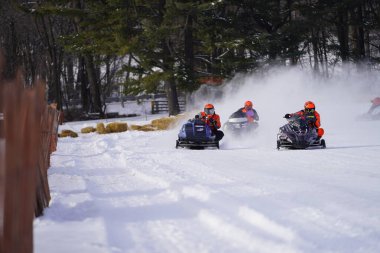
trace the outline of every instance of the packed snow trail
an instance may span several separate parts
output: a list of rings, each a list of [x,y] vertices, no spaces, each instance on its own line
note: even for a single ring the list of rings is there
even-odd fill
[[[59,139],[57,151],[52,156],[49,178],[52,200],[44,215],[35,220],[34,231],[35,253],[63,252],[100,253],[195,253],[206,252],[215,253],[226,252],[283,253],[287,252],[318,253],[379,253],[380,247],[380,121],[357,121],[358,116],[368,110],[371,97],[380,95],[379,75],[368,72],[358,73],[351,69],[326,79],[317,80],[307,73],[294,69],[276,70],[261,77],[252,75],[233,79],[223,90],[225,97],[217,90],[214,98],[211,91],[200,90],[194,102],[194,110],[199,111],[205,103],[213,103],[223,122],[247,100],[251,100],[260,116],[259,128],[255,134],[238,140],[227,134],[221,142],[221,150],[191,150],[174,148],[179,126],[172,131],[144,132],[131,131],[110,135],[81,134],[76,139],[66,138]],[[306,100],[312,100],[321,116],[322,126],[325,130],[327,149],[299,150],[276,150],[276,137],[279,127],[286,123],[282,115],[300,110]],[[77,131],[86,126],[94,126],[96,122],[71,122],[59,127]],[[124,119],[128,124],[145,122],[131,122],[137,119]]]
[[[378,252],[380,248],[380,180],[380,137],[379,133],[361,143],[360,138],[348,140],[344,134],[340,136],[333,132],[326,136],[328,148],[324,150],[291,150],[276,151],[275,146],[275,132],[271,143],[258,136],[252,136],[252,141],[234,142],[225,139],[220,150],[202,150],[174,149],[177,129],[172,131],[148,132],[129,132],[107,135],[87,134],[75,139],[67,138],[59,140],[58,149],[52,157],[52,166],[49,170],[49,179],[52,195],[52,201],[44,216],[35,221],[35,253],[53,252],[216,252]],[[345,131],[351,135],[358,126],[367,131],[377,131],[380,127],[380,122],[359,122]],[[72,129],[82,127],[81,123],[71,124]]]

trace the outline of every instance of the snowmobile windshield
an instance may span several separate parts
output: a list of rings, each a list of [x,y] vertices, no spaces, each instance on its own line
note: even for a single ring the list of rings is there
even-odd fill
[[[228,118],[245,118],[245,114],[240,110],[239,110],[235,112]]]
[[[204,111],[207,115],[213,115],[215,113],[215,109],[213,108],[205,108]]]
[[[291,125],[295,126],[295,127],[300,129],[301,130],[305,130],[307,127],[307,122],[305,118],[303,117],[294,117],[293,120],[289,121],[291,122]]]

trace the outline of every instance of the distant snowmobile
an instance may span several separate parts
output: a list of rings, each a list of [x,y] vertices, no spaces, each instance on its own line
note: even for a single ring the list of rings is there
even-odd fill
[[[377,97],[372,100],[371,101],[372,104],[367,113],[364,114],[357,117],[358,120],[380,120],[380,97]]]
[[[219,141],[216,141],[211,129],[207,124],[198,117],[188,120],[181,128],[178,135],[178,139],[176,142],[176,148],[181,147],[197,148],[214,147],[219,149]]]
[[[309,147],[315,147],[326,148],[326,144],[324,139],[318,139],[318,135],[315,129],[308,126],[307,122],[304,118],[297,115],[295,115],[287,119],[288,123],[281,127],[280,126],[279,132],[277,135],[277,147],[278,151],[281,147],[292,149],[305,149]]]
[[[245,133],[252,132],[258,127],[258,123],[256,122],[248,122],[248,120],[245,114],[240,111],[235,111],[224,124],[223,126],[223,130],[227,135],[227,133],[231,133],[234,135],[239,135]]]

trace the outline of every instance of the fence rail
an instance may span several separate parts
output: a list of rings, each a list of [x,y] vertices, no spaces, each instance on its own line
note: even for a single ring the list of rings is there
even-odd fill
[[[45,91],[42,84],[36,85],[32,88],[24,89],[21,81],[0,82],[0,111],[3,115],[0,119],[0,252],[13,253],[33,253],[33,217],[42,215],[44,208],[48,206],[50,199],[50,194],[47,175],[47,170],[50,164],[50,153],[56,149],[57,139],[58,118],[59,114],[57,110],[46,105],[44,98]]]
[[[167,112],[169,111],[168,102],[167,100],[155,100],[151,101],[151,113],[153,114],[157,114],[163,112]],[[186,101],[183,97],[183,99],[179,99],[178,103],[179,105],[179,110],[180,112],[184,112],[186,109]]]

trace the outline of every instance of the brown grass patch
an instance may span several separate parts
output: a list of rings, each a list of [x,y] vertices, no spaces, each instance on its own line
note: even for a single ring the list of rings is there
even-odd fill
[[[60,134],[58,134],[58,137],[70,137],[74,138],[78,137],[78,134],[75,132],[71,130],[62,130]]]
[[[86,127],[81,129],[81,133],[86,134],[87,133],[96,132],[96,128],[92,127]]]
[[[181,121],[187,116],[183,114],[175,116],[174,116],[162,118],[154,120],[152,120],[152,126],[157,128],[159,130],[165,130],[170,129],[176,127],[179,123]]]
[[[104,124],[105,123],[100,122],[102,123],[97,123],[96,128],[96,132],[99,134],[104,134],[108,133]]]
[[[129,125],[129,130],[136,131],[140,130],[142,126],[138,125]]]
[[[130,130],[139,131],[146,131],[144,132],[151,131],[155,131],[158,129],[149,124],[146,125],[141,126],[139,125],[130,125]]]
[[[150,124],[139,126],[141,125],[130,125],[129,128],[130,130],[139,131],[149,131],[166,130],[171,129],[178,126],[179,123],[184,119],[190,115],[187,114],[180,114],[180,115],[168,117],[152,120]]]
[[[128,130],[128,126],[127,123],[117,122],[111,122],[113,123],[109,123],[106,127],[106,131],[110,133],[113,133],[124,132]]]

